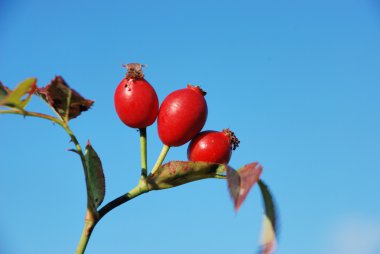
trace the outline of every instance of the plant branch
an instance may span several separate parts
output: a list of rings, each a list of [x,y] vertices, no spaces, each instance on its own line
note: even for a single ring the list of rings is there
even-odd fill
[[[72,131],[67,124],[62,119],[55,117],[46,114],[28,111],[24,111],[13,109],[9,110],[0,110],[0,114],[16,114],[26,116],[35,117],[51,121],[59,125],[67,132],[75,146],[77,151],[81,158],[83,165],[85,169],[85,162],[83,152],[81,147],[76,137]]]
[[[143,185],[141,181],[140,184],[127,193],[111,201],[100,209],[98,212],[98,221],[103,217],[109,212],[115,208],[136,197],[140,195],[149,191],[147,184],[143,180]]]
[[[80,241],[78,245],[77,253],[83,253],[86,247],[93,228],[97,222],[97,217],[98,217],[97,213],[96,208],[94,208],[88,194],[89,192],[87,184],[87,169],[85,157],[82,149],[80,144],[78,140],[71,129],[69,128],[68,123],[64,120],[68,120],[68,118],[64,119],[51,116],[46,114],[28,111],[13,109],[9,110],[0,110],[0,114],[16,114],[25,116],[36,117],[54,122],[62,127],[70,137],[76,148],[76,152],[80,157],[86,179],[87,199],[87,207],[86,214],[85,225]]]
[[[64,124],[62,120],[52,116],[46,114],[40,113],[21,110],[16,109],[13,109],[9,110],[0,110],[0,114],[16,114],[26,116],[36,117],[52,121],[58,124],[63,127]]]
[[[82,254],[84,253],[91,235],[94,228],[97,222],[97,220],[91,215],[93,215],[91,211],[88,209],[87,208],[86,215],[85,224],[83,229],[82,234],[77,247],[76,254]]]

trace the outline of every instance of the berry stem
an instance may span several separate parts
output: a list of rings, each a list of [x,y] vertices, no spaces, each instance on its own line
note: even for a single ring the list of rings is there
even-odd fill
[[[139,129],[140,135],[140,145],[141,163],[141,177],[144,178],[147,176],[147,137],[146,128],[141,128]]]
[[[151,174],[154,174],[157,170],[162,164],[170,148],[170,146],[164,145],[163,146],[161,152],[151,172]]]

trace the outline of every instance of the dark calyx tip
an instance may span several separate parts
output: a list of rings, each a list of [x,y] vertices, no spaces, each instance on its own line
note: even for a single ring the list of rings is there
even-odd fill
[[[142,67],[145,67],[146,65],[138,63],[130,63],[121,65],[127,69],[126,78],[127,79],[142,79],[144,78],[144,74],[142,70]]]
[[[198,92],[202,94],[204,96],[208,93],[199,86],[194,85],[190,84],[189,85],[188,83],[187,88],[193,89],[193,90]]]
[[[223,133],[228,136],[231,146],[231,149],[234,150],[238,147],[240,142],[236,136],[231,130],[227,128],[228,129],[223,129]]]

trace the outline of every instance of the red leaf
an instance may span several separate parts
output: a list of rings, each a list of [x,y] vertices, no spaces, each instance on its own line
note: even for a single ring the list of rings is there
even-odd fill
[[[244,201],[253,185],[258,181],[262,172],[262,167],[259,163],[255,162],[246,165],[241,168],[237,171],[229,167],[227,169],[227,174],[228,186],[232,199],[233,199],[235,211],[237,212]]]
[[[65,81],[61,76],[56,76],[51,82],[50,84],[42,88],[38,88],[36,93],[44,99],[59,115],[63,120],[67,121],[76,117],[80,115],[82,111],[86,111],[93,105],[94,101],[86,99],[73,89],[70,88]]]

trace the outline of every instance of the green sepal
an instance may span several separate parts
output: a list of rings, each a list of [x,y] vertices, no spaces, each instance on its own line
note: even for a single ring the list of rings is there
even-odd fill
[[[194,181],[209,178],[218,178],[223,177],[223,175],[226,171],[228,166],[224,164],[201,162],[179,161],[171,161],[161,166],[154,174],[150,174],[147,178],[147,183],[149,184],[150,188],[156,190],[170,188],[174,187]]]
[[[102,164],[100,159],[98,155],[90,143],[89,141],[85,151],[86,175],[86,180],[88,196],[89,200],[92,202],[94,209],[98,208],[104,199],[105,193],[105,179]]]
[[[5,106],[18,109],[23,110],[28,103],[30,99],[37,87],[36,84],[37,80],[34,78],[28,78],[20,83],[14,90],[10,90],[0,83],[0,106]],[[27,97],[25,99],[21,99],[26,95],[27,93]]]

